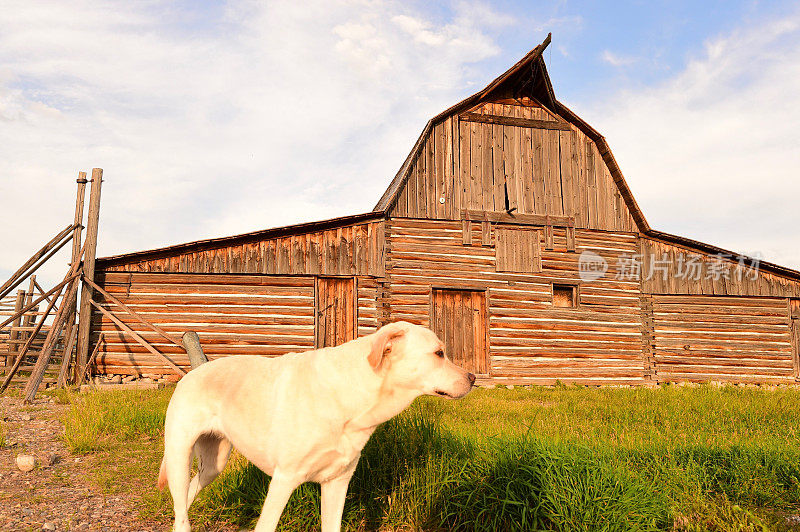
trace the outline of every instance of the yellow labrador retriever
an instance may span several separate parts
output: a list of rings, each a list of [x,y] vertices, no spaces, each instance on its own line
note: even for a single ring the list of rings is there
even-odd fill
[[[175,506],[174,532],[190,531],[187,509],[199,491],[217,477],[226,464],[233,445],[252,463],[273,477],[255,531],[274,531],[288,499],[297,486],[308,481],[321,483],[321,519],[323,532],[339,531],[347,488],[363,448],[376,427],[406,409],[419,395],[435,395],[457,399],[469,393],[476,376],[450,362],[443,350],[443,343],[427,328],[402,321],[386,325],[373,334],[334,347],[270,358],[254,356],[233,356],[212,361],[192,371],[178,383],[167,410],[165,432],[165,450],[159,477],[159,487],[168,484]],[[192,452],[198,457],[199,471],[189,482]]]

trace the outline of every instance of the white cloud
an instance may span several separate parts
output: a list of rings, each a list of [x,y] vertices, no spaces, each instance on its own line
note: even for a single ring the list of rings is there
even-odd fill
[[[0,258],[0,277],[5,277],[48,237],[71,221],[76,171],[98,165],[105,169],[99,254],[104,255],[370,210],[405,157],[426,120],[460,98],[471,74],[470,64],[500,52],[489,31],[512,21],[480,3],[458,4],[448,21],[427,20],[426,15],[389,1],[232,2],[218,12],[184,11],[159,2],[103,4],[77,0],[70,2],[6,2],[0,13],[0,192],[6,223],[0,231],[4,252]]]
[[[800,269],[800,209],[796,206],[800,191],[800,135],[797,128],[800,117],[800,25],[800,12],[790,17],[753,26],[708,41],[703,51],[690,60],[681,73],[655,87],[624,91],[608,101],[575,107],[596,127],[605,134],[634,193],[653,227],[715,244],[739,252],[761,251],[766,259]]]
[[[636,58],[629,56],[625,56],[616,54],[608,50],[604,50],[601,55],[601,59],[605,62],[615,67],[628,66],[636,62]]]

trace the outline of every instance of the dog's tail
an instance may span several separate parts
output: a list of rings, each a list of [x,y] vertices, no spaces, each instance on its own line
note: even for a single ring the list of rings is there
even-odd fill
[[[159,474],[157,484],[159,490],[163,490],[167,485],[167,481],[166,462],[165,464],[166,455],[162,460],[160,466]]]

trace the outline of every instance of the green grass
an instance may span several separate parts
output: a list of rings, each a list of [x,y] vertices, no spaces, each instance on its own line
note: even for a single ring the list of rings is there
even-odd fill
[[[108,391],[100,393],[79,394],[71,397],[72,406],[66,418],[64,439],[73,453],[82,454],[112,448],[121,442],[125,442],[140,436],[160,437],[163,432],[166,408],[172,391],[157,391]]]
[[[423,397],[402,415],[381,426],[368,443],[349,490],[344,519],[348,530],[641,530],[790,530],[784,516],[800,514],[800,391],[792,389],[766,390],[737,387],[665,388],[590,389],[573,387],[477,390],[459,402]],[[90,453],[110,471],[95,474],[94,481],[109,491],[128,489],[141,494],[144,515],[170,518],[170,496],[154,489],[161,453],[164,413],[172,389],[153,392],[108,392],[69,397],[72,404],[65,420],[65,439],[74,453]],[[253,527],[268,487],[269,478],[236,454],[224,474],[201,493],[190,514],[196,526],[223,521]],[[296,490],[282,517],[281,530],[305,530],[319,528],[319,487],[309,484]],[[122,488],[118,483],[120,476],[133,479]]]

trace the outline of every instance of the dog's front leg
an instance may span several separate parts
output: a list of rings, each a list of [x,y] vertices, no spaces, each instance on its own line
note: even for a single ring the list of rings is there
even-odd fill
[[[343,509],[349,484],[355,470],[357,463],[357,459],[348,469],[347,471],[338,477],[329,480],[321,484],[321,528],[322,532],[340,532]]]
[[[283,475],[277,469],[272,476],[261,514],[254,530],[256,532],[273,532],[275,531],[283,510],[289,498],[294,490],[302,483],[294,477]]]

